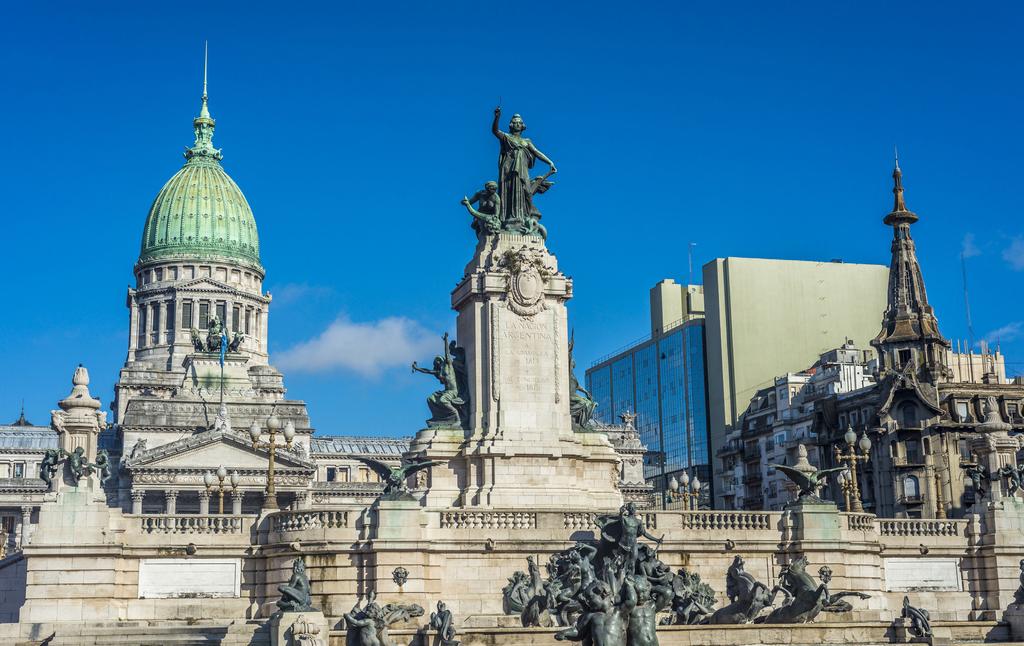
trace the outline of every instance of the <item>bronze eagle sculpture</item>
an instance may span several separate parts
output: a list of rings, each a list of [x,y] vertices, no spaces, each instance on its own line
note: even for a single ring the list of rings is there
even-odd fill
[[[392,467],[378,460],[356,456],[351,456],[368,466],[379,475],[384,484],[383,499],[395,499],[410,495],[407,483],[407,478],[417,472],[442,463],[438,461],[418,460],[403,460],[398,467]]]
[[[846,466],[805,472],[790,466],[774,464],[768,466],[784,473],[789,480],[796,484],[799,490],[796,501],[802,501],[806,500],[810,502],[817,501],[817,491],[824,485],[829,474],[847,470]]]

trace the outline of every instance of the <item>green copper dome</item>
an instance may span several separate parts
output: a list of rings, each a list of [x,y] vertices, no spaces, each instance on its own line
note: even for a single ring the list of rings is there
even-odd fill
[[[163,187],[155,198],[146,220],[138,263],[175,258],[225,260],[238,262],[261,270],[257,229],[252,211],[237,184],[225,173],[220,164],[222,153],[211,145],[215,122],[210,116],[204,91],[200,116],[194,120],[195,144],[185,152],[186,163]]]

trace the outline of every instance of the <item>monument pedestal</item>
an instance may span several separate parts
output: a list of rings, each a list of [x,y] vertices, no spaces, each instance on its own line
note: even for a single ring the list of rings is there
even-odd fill
[[[136,589],[123,584],[127,567],[119,541],[124,528],[120,512],[94,500],[92,491],[84,486],[79,489],[64,488],[56,495],[57,501],[40,506],[38,522],[31,543],[24,548],[24,553],[29,562],[29,574],[25,591],[25,602],[20,610],[19,621],[24,624],[47,624],[74,621],[96,622],[126,620],[127,605],[136,595]]]
[[[1020,585],[1020,538],[1024,533],[1024,501],[1010,492],[999,474],[1000,468],[1009,467],[1016,470],[1016,454],[1019,447],[1016,437],[1008,436],[1012,427],[999,416],[994,398],[989,396],[985,406],[986,417],[971,440],[971,449],[979,464],[984,466],[992,476],[987,494],[973,509],[980,514],[981,528],[980,547],[977,552],[979,566],[979,588],[984,592],[979,619],[997,620],[1004,610],[1015,602],[1014,593]]]
[[[329,634],[327,621],[323,613],[319,609],[301,612],[277,612],[271,618],[270,624],[271,646],[326,646]]]
[[[977,552],[979,588],[984,592],[982,609],[977,615],[984,620],[998,620],[1004,610],[1015,604],[1015,593],[1021,585],[1021,562],[1020,541],[1024,531],[1024,499],[1007,497],[995,502],[988,502],[981,514],[981,544]]]
[[[504,232],[480,237],[465,274],[452,293],[452,306],[457,312],[457,339],[464,353],[465,379],[468,396],[461,428],[453,431],[422,430],[409,448],[413,455],[447,462],[448,471],[434,467],[424,498],[424,505],[431,508],[461,507],[615,510],[623,503],[618,487],[620,458],[604,434],[574,432],[570,412],[570,385],[566,301],[572,297],[572,281],[558,270],[556,258],[548,252],[542,237]]]

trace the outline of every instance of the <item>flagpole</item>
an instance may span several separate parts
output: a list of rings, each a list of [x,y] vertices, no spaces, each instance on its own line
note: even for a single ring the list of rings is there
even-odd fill
[[[224,405],[224,376],[225,358],[227,349],[228,337],[227,339],[226,329],[222,327],[220,350],[220,404]]]

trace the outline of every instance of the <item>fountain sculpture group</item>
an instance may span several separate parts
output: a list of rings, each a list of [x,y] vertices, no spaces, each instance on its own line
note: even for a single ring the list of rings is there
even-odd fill
[[[826,566],[819,569],[820,585],[806,573],[807,559],[799,554],[780,570],[779,581],[771,590],[744,570],[744,558],[736,556],[726,575],[727,605],[714,611],[715,591],[696,574],[683,569],[675,573],[657,557],[659,540],[648,534],[634,506],[628,503],[615,515],[598,516],[595,520],[600,536],[596,544],[582,542],[549,558],[546,579],[534,557],[527,557],[528,572],[515,572],[503,590],[505,612],[519,615],[523,626],[563,626],[555,638],[582,641],[586,644],[645,646],[657,643],[656,625],[680,624],[809,623],[821,612],[848,612],[853,607],[841,598],[851,596],[866,599],[868,595],[857,592],[829,593],[831,569]],[[638,542],[641,537],[653,540],[654,546]],[[782,598],[777,607],[774,603],[781,593]]]

